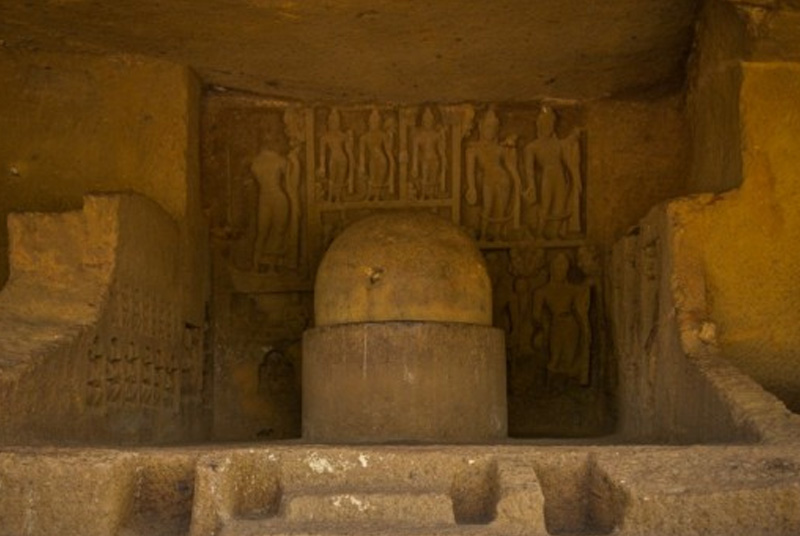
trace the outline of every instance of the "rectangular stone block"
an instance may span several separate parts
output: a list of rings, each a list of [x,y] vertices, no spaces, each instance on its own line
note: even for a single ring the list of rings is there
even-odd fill
[[[619,535],[666,534],[721,536],[744,534],[751,536],[786,536],[800,534],[800,467],[794,457],[777,450],[771,455],[759,455],[755,449],[748,456],[743,453],[732,454],[721,449],[687,449],[683,451],[667,451],[599,457],[592,483],[592,491],[597,507],[592,510],[599,524]]]
[[[544,508],[545,499],[533,466],[521,460],[497,460],[497,500],[495,518],[492,525],[498,526],[528,534],[533,534],[537,533],[546,534]]]
[[[453,443],[484,442],[505,438],[507,433],[506,370],[503,332],[496,328],[468,324],[433,322],[381,322],[376,323],[347,324],[306,330],[303,341],[303,435],[307,441],[350,442],[423,441]]]
[[[4,456],[0,461],[0,536],[105,536],[116,534],[133,501],[133,475],[126,457],[99,458],[80,454],[73,456],[45,457],[41,456]]]

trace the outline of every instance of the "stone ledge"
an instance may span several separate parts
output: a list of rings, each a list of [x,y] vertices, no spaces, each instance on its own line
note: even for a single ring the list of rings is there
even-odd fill
[[[625,534],[794,535],[800,530],[800,451],[794,446],[720,446],[674,447],[505,445],[501,446],[372,446],[344,447],[274,444],[260,446],[111,450],[85,449],[7,449],[0,451],[0,517],[0,535],[37,534],[99,534],[185,536],[268,534],[509,534]],[[331,523],[287,520],[273,502],[283,493],[300,493],[306,488],[320,494],[320,480],[329,478],[337,490],[356,494],[380,483],[387,494],[415,494],[414,481],[452,500],[455,523],[427,520],[423,511],[404,520]],[[513,497],[523,515],[509,522],[501,505]]]

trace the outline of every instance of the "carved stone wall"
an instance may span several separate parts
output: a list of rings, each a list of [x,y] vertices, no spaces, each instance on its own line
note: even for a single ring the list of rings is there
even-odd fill
[[[4,410],[0,416],[0,444],[21,444],[58,441],[140,443],[204,440],[207,430],[210,362],[205,358],[203,328],[186,322],[181,314],[183,304],[178,226],[156,203],[137,195],[86,196],[83,210],[58,214],[17,214],[10,217],[11,277],[0,296],[0,400]]]
[[[29,48],[12,54],[0,54],[0,74],[7,82],[0,87],[0,166],[0,263],[0,286],[5,284],[8,273],[8,237],[5,221],[7,213],[23,211],[56,212],[80,209],[84,195],[92,192],[133,191],[148,197],[161,205],[182,227],[184,238],[179,244],[185,257],[186,317],[196,323],[202,318],[203,306],[202,282],[193,281],[203,269],[194,264],[196,251],[204,249],[205,229],[193,217],[199,208],[197,174],[192,163],[198,150],[195,135],[200,84],[185,67],[141,56],[50,53]]]
[[[494,323],[506,331],[509,374],[510,432],[514,435],[596,435],[611,429],[612,371],[607,358],[602,281],[607,229],[589,229],[588,221],[613,222],[619,214],[598,217],[588,201],[612,195],[612,191],[592,195],[591,164],[614,162],[614,158],[592,158],[588,123],[608,112],[606,107],[593,114],[584,106],[539,102],[516,104],[481,103],[400,105],[314,104],[275,100],[230,92],[211,91],[205,97],[202,127],[202,167],[204,204],[211,225],[215,276],[216,434],[222,438],[293,435],[299,432],[299,413],[288,429],[276,430],[274,416],[286,414],[256,381],[280,355],[292,363],[292,389],[296,389],[300,355],[287,359],[287,348],[296,348],[302,328],[312,322],[313,285],[316,268],[327,247],[347,225],[380,211],[413,210],[435,213],[460,225],[477,240],[487,259],[494,286]],[[299,316],[287,311],[288,303],[303,311]],[[607,186],[611,180],[607,174],[598,182]],[[292,394],[294,408],[299,392]]]
[[[583,246],[586,233],[584,141],[581,110],[573,107],[554,110],[551,106],[502,107],[491,105],[425,105],[413,107],[362,106],[312,106],[233,95],[207,98],[203,146],[205,202],[213,232],[230,266],[237,289],[249,292],[310,290],[315,266],[327,246],[345,226],[376,210],[418,209],[436,213],[466,227],[485,249],[505,249],[519,243],[561,248]]]

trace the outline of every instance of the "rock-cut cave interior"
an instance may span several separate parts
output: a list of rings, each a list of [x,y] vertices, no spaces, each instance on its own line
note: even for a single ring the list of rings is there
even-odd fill
[[[524,0],[411,2],[396,0],[0,0],[0,504],[0,536],[67,535],[127,536],[386,535],[800,535],[800,13],[799,0]]]

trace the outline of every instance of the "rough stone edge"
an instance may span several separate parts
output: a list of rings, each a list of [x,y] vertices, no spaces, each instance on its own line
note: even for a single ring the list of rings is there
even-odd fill
[[[781,401],[726,360],[717,342],[715,328],[707,298],[707,290],[702,255],[702,245],[692,241],[686,230],[698,225],[706,206],[725,200],[725,196],[704,194],[671,201],[663,207],[658,207],[651,212],[664,211],[667,237],[666,244],[670,251],[668,257],[672,263],[670,271],[670,298],[675,310],[675,322],[684,356],[697,370],[729,410],[734,421],[749,436],[762,443],[787,443],[800,441],[800,416],[790,412]]]
[[[59,288],[48,270],[25,270],[14,262],[15,255],[27,246],[12,238],[9,249],[10,265],[10,276],[7,284],[0,292],[0,307],[9,313],[6,318],[0,319],[0,351],[6,351],[11,346],[7,340],[17,338],[19,333],[26,333],[29,342],[23,341],[23,346],[30,346],[25,352],[10,356],[14,361],[13,366],[0,366],[0,383],[4,390],[21,379],[24,374],[36,368],[46,356],[61,348],[67,348],[92,326],[97,324],[102,317],[116,267],[114,252],[117,248],[121,196],[103,195],[86,195],[82,210],[58,215],[64,217],[79,217],[84,228],[84,238],[87,244],[92,244],[92,234],[99,231],[98,227],[105,213],[116,213],[114,220],[116,227],[110,231],[104,228],[102,232],[114,235],[115,240],[93,249],[88,249],[83,252],[80,265],[71,267],[71,271],[80,272],[81,287],[67,289]],[[48,296],[55,300],[64,300],[64,307],[83,313],[69,318],[54,319],[52,323],[33,325],[33,331],[26,332],[20,324],[26,319],[24,309],[32,293]],[[50,213],[16,213],[9,215],[8,224],[11,229],[33,223],[42,218],[52,218]]]

